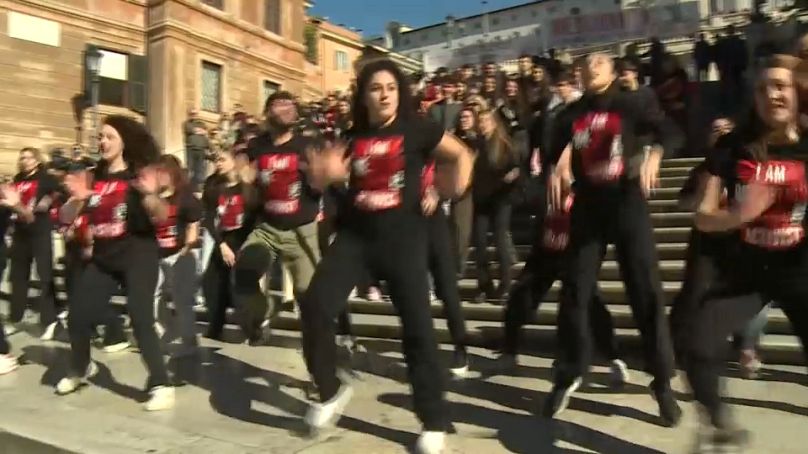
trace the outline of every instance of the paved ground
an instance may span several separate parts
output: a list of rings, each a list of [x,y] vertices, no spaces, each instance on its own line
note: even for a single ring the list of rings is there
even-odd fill
[[[356,394],[338,428],[313,440],[300,436],[300,419],[306,408],[305,373],[296,332],[278,332],[271,347],[252,348],[234,343],[205,342],[200,358],[170,363],[173,371],[188,384],[178,389],[176,410],[151,414],[141,411],[145,371],[136,352],[105,355],[94,350],[94,357],[104,366],[94,385],[66,398],[53,395],[52,386],[65,371],[67,345],[56,343],[43,344],[24,333],[11,337],[16,351],[24,354],[29,363],[13,374],[0,379],[0,453],[251,453],[362,454],[404,452],[415,440],[420,427],[409,409],[409,393],[397,343],[374,340],[366,341],[370,352],[355,359],[361,371]],[[589,382],[559,421],[546,421],[532,414],[547,393],[550,359],[524,356],[516,377],[493,376],[452,383],[449,394],[457,434],[449,437],[447,452],[456,453],[688,453],[692,448],[697,420],[694,404],[685,402],[686,421],[676,430],[656,425],[656,406],[645,390],[649,379],[634,370],[631,385],[617,394],[605,388],[605,368],[596,368]],[[808,387],[801,369],[770,367],[764,381],[729,380],[729,394],[740,419],[754,430],[755,437],[748,453],[805,453],[808,414]],[[473,366],[478,369],[490,366],[490,352],[474,349]],[[675,381],[676,390],[685,390],[680,380]]]

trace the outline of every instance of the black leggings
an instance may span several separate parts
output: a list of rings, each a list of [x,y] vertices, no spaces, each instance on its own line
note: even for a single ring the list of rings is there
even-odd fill
[[[53,276],[53,249],[51,232],[49,228],[40,227],[33,230],[16,231],[12,236],[12,242],[10,254],[11,264],[10,274],[11,290],[11,304],[10,322],[19,323],[22,319],[27,306],[32,262],[36,263],[37,272],[41,287],[41,291],[37,305],[40,315],[40,324],[45,327],[56,321],[56,309],[54,297]]]
[[[328,216],[318,222],[318,241],[321,255],[324,255],[326,250],[330,247],[333,235],[336,233],[336,220],[334,216]],[[337,315],[337,334],[341,335],[352,336],[353,334],[349,307],[346,305],[345,309]],[[367,284],[365,291],[368,289],[371,284]]]
[[[443,308],[452,341],[455,346],[462,347],[466,345],[466,328],[456,276],[455,257],[452,247],[451,237],[448,220],[442,209],[439,206],[435,213],[427,219],[429,240],[429,249],[428,253],[429,269],[434,281],[436,295],[443,303]]]
[[[233,279],[232,268],[225,264],[219,245],[215,245],[203,278],[203,291],[209,315],[207,336],[216,339],[221,337],[226,320],[226,313],[227,307],[233,307]],[[225,241],[234,253],[237,254],[244,239],[244,234],[239,238],[226,238]]]
[[[74,241],[65,241],[64,264],[64,272],[65,292],[68,296],[74,290],[80,277],[87,265],[88,261],[83,255],[83,245]]]
[[[126,290],[126,307],[132,322],[135,337],[149,373],[148,388],[167,385],[169,381],[165,364],[163,361],[159,339],[155,330],[154,305],[153,300],[158,278],[158,256],[157,245],[150,242],[129,238],[132,243],[126,250],[126,256],[117,258],[122,262],[116,270],[93,262],[89,264],[77,283],[75,291],[69,295],[70,309],[68,323],[72,352],[72,375],[77,376],[84,376],[90,361],[90,341],[95,326],[109,321],[109,309],[110,299],[121,285]]]
[[[2,317],[0,317],[0,355],[10,354],[10,346],[5,336],[4,325],[3,327]],[[7,254],[7,247],[5,241],[0,237],[0,276],[2,276],[6,266]]]
[[[583,376],[588,369],[591,351],[589,314],[600,268],[609,242],[614,242],[621,275],[626,289],[626,295],[642,338],[646,369],[653,376],[656,389],[667,388],[673,373],[673,353],[658,268],[658,257],[647,203],[638,185],[628,182],[619,188],[578,190],[572,212],[570,243],[568,247],[570,276],[562,290],[561,306],[559,312],[558,335],[561,350],[560,367],[556,379],[559,384],[571,383],[575,378]]]
[[[555,281],[559,279],[565,280],[567,263],[565,253],[547,250],[535,245],[514,287],[505,309],[505,333],[503,354],[518,355],[521,341],[521,329],[536,311]],[[607,359],[612,360],[619,358],[612,317],[605,305],[599,298],[597,287],[593,291],[589,312],[592,336],[598,348]]]
[[[719,377],[725,361],[729,335],[742,327],[757,315],[766,302],[773,300],[778,302],[791,323],[795,333],[800,340],[805,354],[805,347],[808,343],[808,277],[808,245],[803,244],[787,252],[764,253],[748,250],[734,261],[735,266],[721,269],[726,271],[713,286],[696,311],[693,319],[694,324],[688,346],[686,371],[695,399],[705,407],[713,423],[718,426],[726,415],[719,393]]]
[[[341,230],[319,265],[307,291],[301,301],[301,316],[303,324],[303,344],[306,363],[324,403],[336,395],[341,383],[336,375],[335,317],[344,310],[347,297],[366,268],[374,274],[388,282],[391,299],[400,317],[403,331],[402,342],[410,382],[412,387],[415,412],[427,431],[442,431],[446,429],[446,413],[443,370],[439,360],[428,295],[426,231],[425,219],[418,219],[388,228],[383,237],[372,242],[352,230]]]
[[[488,244],[487,237],[489,230],[493,228],[495,245],[500,271],[500,280],[498,292],[501,296],[507,293],[511,285],[513,260],[513,249],[510,234],[511,206],[508,201],[503,199],[485,204],[474,204],[474,241],[478,280],[478,286],[481,291],[488,293],[493,290],[493,280],[490,274],[487,248]]]

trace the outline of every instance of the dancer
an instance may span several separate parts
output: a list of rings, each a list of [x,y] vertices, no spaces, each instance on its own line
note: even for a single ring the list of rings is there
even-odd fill
[[[35,262],[41,288],[38,300],[39,319],[42,330],[41,340],[53,340],[57,324],[53,282],[53,248],[52,235],[53,225],[49,215],[50,207],[59,188],[58,181],[48,173],[43,164],[39,149],[27,147],[21,150],[19,156],[19,172],[14,178],[14,186],[19,195],[21,204],[13,210],[15,219],[10,252],[10,276],[11,290],[9,323],[6,328],[6,334],[13,334],[22,320],[27,306],[32,262]]]
[[[554,282],[558,279],[565,283],[569,278],[567,253],[570,225],[570,215],[574,200],[574,194],[569,194],[561,211],[550,208],[544,220],[543,226],[533,245],[532,250],[507,302],[504,317],[504,347],[498,362],[500,368],[516,367],[520,344],[520,332],[522,327],[536,311]],[[619,357],[611,314],[598,296],[597,286],[593,291],[591,303],[588,310],[591,318],[591,334],[600,351],[609,362],[612,384],[616,387],[622,386],[630,379],[627,365]]]
[[[155,317],[158,321],[157,328],[158,335],[162,336],[165,325],[165,311],[161,314],[160,308],[164,301],[164,295],[168,293],[174,305],[181,345],[175,356],[179,357],[192,355],[197,352],[198,342],[196,331],[196,317],[194,312],[195,298],[197,287],[197,270],[194,250],[199,242],[199,225],[202,214],[202,205],[194,195],[195,188],[191,185],[179,160],[174,155],[162,155],[159,160],[158,173],[160,191],[159,195],[167,209],[167,217],[156,225],[156,232],[160,254],[158,281],[154,292]]]
[[[456,378],[464,378],[469,371],[466,347],[466,326],[456,276],[454,255],[449,227],[449,222],[443,209],[439,192],[445,192],[452,193],[453,188],[445,188],[441,191],[435,186],[436,172],[436,166],[433,161],[426,166],[422,178],[422,210],[427,219],[428,251],[428,262],[429,270],[434,285],[435,295],[443,304],[444,317],[446,317],[451,339],[455,347],[450,372]],[[440,166],[443,172],[452,171],[444,166]],[[442,182],[450,179],[448,175],[441,179]]]
[[[232,305],[232,268],[235,264],[237,254],[252,229],[257,199],[257,195],[252,185],[242,180],[236,169],[234,154],[229,150],[222,150],[215,157],[216,172],[205,182],[203,196],[205,211],[203,222],[206,230],[213,238],[215,245],[203,279],[203,289],[210,316],[206,337],[221,341],[227,307]]]
[[[260,194],[261,207],[256,227],[248,237],[239,253],[234,270],[235,289],[234,294],[236,305],[239,311],[242,328],[251,345],[262,345],[268,340],[269,334],[268,314],[271,318],[277,312],[274,304],[268,311],[267,306],[270,301],[260,289],[259,281],[271,268],[273,259],[281,259],[292,275],[295,296],[299,299],[308,286],[316,265],[320,259],[316,220],[319,210],[321,193],[311,188],[304,170],[307,166],[305,151],[312,147],[312,140],[298,133],[296,127],[299,119],[297,107],[292,93],[281,91],[268,96],[265,107],[269,131],[250,142],[248,153],[257,171],[256,183]]]
[[[158,276],[159,249],[154,224],[167,219],[167,207],[158,195],[159,185],[156,167],[160,151],[153,137],[135,120],[121,116],[111,116],[105,119],[100,138],[101,161],[96,169],[92,191],[78,184],[68,188],[71,195],[61,213],[63,222],[69,222],[86,209],[93,237],[92,261],[81,276],[74,292],[68,296],[70,309],[68,323],[71,346],[71,363],[68,375],[57,383],[56,392],[61,395],[69,394],[79,389],[86,379],[99,370],[90,357],[90,340],[94,326],[104,322],[109,313],[108,303],[119,287],[126,289],[126,303],[140,351],[149,373],[147,387],[150,396],[144,406],[148,412],[172,408],[175,396],[161,352],[159,339],[154,327],[153,298]]]
[[[471,239],[474,208],[472,195],[470,190],[452,200],[450,214],[450,223],[454,249],[456,254],[458,275],[461,279],[465,272]],[[483,146],[483,140],[478,131],[477,115],[472,107],[466,107],[461,110],[458,119],[458,124],[454,131],[455,135],[476,155]]]
[[[389,284],[391,299],[402,321],[403,347],[413,390],[414,408],[424,427],[416,449],[423,453],[439,453],[443,447],[447,423],[442,380],[428,297],[427,263],[428,259],[426,218],[421,214],[421,176],[425,163],[435,158],[456,163],[452,186],[456,195],[463,193],[468,185],[472,163],[470,152],[463,144],[439,125],[420,118],[412,112],[407,80],[395,63],[384,59],[368,63],[359,73],[354,103],[354,127],[348,147],[334,147],[309,156],[310,173],[319,188],[348,179],[351,202],[341,214],[335,241],[318,267],[310,286],[301,302],[304,351],[307,365],[319,390],[321,403],[312,405],[305,419],[312,429],[322,428],[337,420],[353,394],[351,385],[336,378],[335,317],[344,306],[347,297],[366,267]]]
[[[722,445],[733,445],[746,443],[749,434],[734,421],[719,395],[719,377],[727,345],[727,336],[756,316],[768,300],[778,301],[804,347],[808,342],[808,288],[805,277],[808,272],[808,244],[805,240],[806,207],[808,203],[808,183],[806,179],[806,159],[808,143],[798,132],[798,103],[793,69],[800,60],[784,56],[773,56],[761,69],[755,84],[754,108],[749,125],[726,137],[710,155],[708,167],[711,175],[707,182],[705,194],[696,216],[696,225],[701,231],[712,232],[740,230],[738,245],[730,266],[719,268],[720,274],[694,316],[695,323],[688,351],[687,375],[695,398],[704,408],[708,427],[712,429],[711,443]],[[720,208],[723,187],[728,191],[729,208]]]
[[[16,356],[11,354],[11,347],[6,337],[4,325],[0,317],[0,375],[4,375],[12,372],[18,368],[19,364]],[[12,207],[20,203],[19,197],[13,197],[17,192],[9,188],[0,191],[3,195],[7,192],[12,195],[12,199],[0,198],[0,238],[5,238],[6,232],[11,224]],[[0,275],[1,277],[5,269],[7,256],[7,247],[5,241],[0,241]]]
[[[569,276],[562,291],[558,331],[560,355],[554,386],[545,403],[543,414],[549,417],[555,416],[566,408],[570,396],[580,385],[589,365],[590,343],[589,314],[598,273],[609,242],[614,242],[630,305],[641,334],[647,370],[654,376],[651,389],[659,405],[662,422],[670,427],[679,423],[681,412],[670,386],[670,379],[673,375],[673,355],[658,270],[658,261],[646,196],[656,184],[662,151],[675,148],[672,132],[663,116],[649,116],[633,95],[620,90],[611,56],[595,53],[588,56],[585,71],[586,93],[576,104],[577,111],[571,128],[559,143],[568,144],[549,179],[551,203],[559,210],[573,176],[575,180],[575,202],[572,208],[569,253]],[[651,129],[662,147],[656,146],[644,154],[638,135]],[[635,160],[641,160],[639,175],[626,171]]]

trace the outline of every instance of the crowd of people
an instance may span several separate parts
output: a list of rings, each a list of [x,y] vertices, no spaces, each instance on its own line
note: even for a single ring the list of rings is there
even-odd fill
[[[101,326],[103,351],[114,352],[129,347],[125,324],[109,298],[122,289],[134,336],[148,373],[146,410],[155,411],[173,408],[176,399],[163,356],[163,335],[171,324],[179,334],[178,356],[194,355],[199,344],[193,307],[200,284],[210,314],[206,336],[221,341],[228,307],[233,307],[244,338],[253,346],[265,345],[279,307],[267,295],[266,277],[278,262],[289,272],[289,287],[300,311],[304,360],[318,394],[304,420],[313,431],[332,426],[352,398],[352,383],[337,371],[337,333],[352,338],[347,302],[354,291],[366,296],[383,283],[402,323],[402,343],[416,414],[423,425],[416,452],[442,453],[449,422],[444,394],[445,382],[431,315],[430,292],[443,304],[455,350],[450,371],[463,378],[469,368],[466,333],[457,281],[464,273],[470,246],[474,246],[478,287],[476,300],[504,304],[504,331],[497,367],[508,369],[517,363],[521,329],[556,279],[562,282],[552,389],[540,412],[550,418],[564,411],[588,370],[594,346],[609,360],[615,385],[628,381],[628,369],[620,357],[609,312],[598,296],[597,277],[608,244],[614,244],[627,296],[641,336],[646,371],[654,378],[649,389],[659,406],[660,425],[677,426],[682,414],[670,384],[678,360],[706,416],[713,443],[727,445],[743,444],[749,436],[720,401],[719,378],[728,334],[740,331],[772,300],[781,306],[804,345],[808,338],[808,314],[803,303],[808,256],[804,224],[808,195],[800,114],[805,86],[799,58],[777,54],[764,62],[754,78],[754,107],[735,131],[728,119],[718,119],[705,163],[694,169],[680,202],[696,211],[684,286],[668,324],[647,197],[658,186],[660,162],[683,146],[682,120],[663,79],[646,87],[639,62],[595,52],[569,66],[550,59],[519,58],[519,74],[504,75],[495,64],[438,71],[430,81],[407,76],[390,60],[367,61],[359,70],[352,98],[331,97],[306,113],[293,94],[281,91],[267,97],[263,125],[240,115],[235,134],[210,151],[205,130],[192,115],[187,124],[188,170],[172,155],[163,155],[149,132],[137,121],[118,116],[106,117],[101,133],[99,162],[73,157],[47,162],[37,149],[26,148],[19,153],[19,173],[0,187],[1,233],[11,232],[11,313],[0,329],[0,375],[18,367],[6,338],[16,332],[26,308],[31,265],[35,261],[42,290],[37,300],[43,341],[52,340],[65,324],[71,348],[70,369],[55,387],[58,395],[72,394],[99,370],[91,355],[91,343]],[[516,207],[533,214],[535,238],[524,269],[512,279],[511,215]],[[54,299],[52,231],[56,230],[64,237],[67,303],[63,308]],[[500,271],[494,279],[486,250],[492,232]],[[198,159],[211,160],[215,169],[209,177]]]

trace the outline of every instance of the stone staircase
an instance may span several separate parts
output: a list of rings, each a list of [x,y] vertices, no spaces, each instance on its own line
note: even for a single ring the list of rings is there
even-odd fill
[[[660,272],[668,308],[681,287],[684,272],[686,251],[692,220],[692,213],[683,211],[677,207],[677,195],[689,171],[701,159],[672,159],[664,162],[661,171],[661,187],[654,192],[650,205],[660,261]],[[602,299],[606,302],[613,317],[621,348],[630,354],[639,352],[639,337],[623,289],[613,247],[609,246],[600,274],[599,286]],[[475,265],[470,262],[465,277],[459,283],[471,344],[495,348],[501,335],[503,307],[495,304],[478,304],[470,302],[476,290]],[[382,338],[400,338],[400,324],[390,301],[372,302],[358,299],[349,301],[355,333],[360,336]],[[791,327],[780,309],[770,312],[767,334],[761,342],[764,361],[787,364],[804,364],[798,339],[792,335]],[[525,346],[538,352],[553,353],[555,341],[556,319],[560,283],[556,282],[530,324],[525,329]],[[529,219],[514,219],[513,235],[519,257],[515,269],[520,271],[530,250],[529,239]],[[432,311],[440,341],[449,342],[449,335],[440,301],[432,304]],[[293,313],[284,311],[275,324],[280,328],[297,329],[297,320]],[[495,260],[493,248],[489,248],[491,259]],[[496,276],[497,266],[494,262],[492,269]]]

